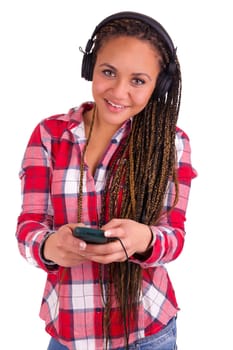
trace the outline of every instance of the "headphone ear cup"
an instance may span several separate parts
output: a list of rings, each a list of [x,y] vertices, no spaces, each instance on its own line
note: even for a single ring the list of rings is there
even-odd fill
[[[154,92],[154,96],[156,99],[159,98],[164,97],[171,87],[172,86],[174,77],[177,71],[177,67],[175,63],[176,62],[170,62],[165,70],[161,71],[157,79],[157,80]]]
[[[172,77],[168,75],[164,72],[161,72],[158,77],[157,79],[156,86],[154,92],[154,97],[156,98],[160,98],[165,96],[168,91],[169,91],[172,84]]]
[[[92,54],[90,53],[84,53],[82,64],[81,71],[81,76],[86,79],[86,80],[91,81],[93,76],[93,69]]]

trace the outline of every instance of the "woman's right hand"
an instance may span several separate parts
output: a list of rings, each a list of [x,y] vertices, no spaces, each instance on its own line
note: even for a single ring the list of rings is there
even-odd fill
[[[81,224],[68,224],[62,226],[55,232],[48,237],[44,244],[43,255],[45,259],[53,262],[60,266],[67,267],[72,267],[84,262],[87,260],[82,254],[82,253],[86,246],[86,244],[84,241],[80,240],[72,235],[72,231],[74,227],[79,226],[85,226]]]

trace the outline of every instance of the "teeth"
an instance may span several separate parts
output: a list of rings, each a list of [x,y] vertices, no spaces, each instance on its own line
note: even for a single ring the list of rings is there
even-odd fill
[[[116,108],[120,108],[123,109],[124,107],[120,105],[117,105],[113,103],[110,101],[107,102],[112,106]]]

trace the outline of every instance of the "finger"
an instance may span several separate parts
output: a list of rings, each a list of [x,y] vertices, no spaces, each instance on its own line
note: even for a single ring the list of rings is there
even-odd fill
[[[102,256],[98,255],[91,256],[90,260],[91,260],[98,263],[105,264],[109,264],[113,262],[123,262],[127,260],[126,256],[125,254],[121,254],[117,253],[119,254],[114,254],[106,255]]]
[[[105,237],[109,238],[113,238],[117,237],[118,238],[124,238],[125,236],[125,232],[123,228],[121,227],[118,227],[114,228],[106,229],[104,232]]]

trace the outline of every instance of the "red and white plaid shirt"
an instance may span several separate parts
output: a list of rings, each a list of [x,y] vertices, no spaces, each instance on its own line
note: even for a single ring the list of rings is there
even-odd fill
[[[45,320],[47,332],[71,350],[103,350],[104,346],[102,327],[103,306],[98,278],[99,274],[98,263],[86,262],[75,267],[67,269],[59,290],[59,283],[64,268],[60,267],[53,269],[46,265],[41,255],[41,247],[45,238],[48,233],[57,229],[63,224],[77,222],[77,193],[79,186],[79,175],[80,157],[86,140],[84,131],[83,110],[93,108],[93,103],[86,103],[78,108],[72,109],[66,114],[56,115],[41,121],[32,134],[25,152],[20,175],[22,186],[23,201],[21,214],[18,219],[17,236],[20,253],[30,263],[46,271],[47,277],[40,313],[40,317]],[[141,299],[138,323],[134,326],[129,339],[130,343],[138,339],[158,332],[179,311],[174,291],[166,270],[165,265],[179,256],[183,248],[185,232],[184,225],[191,181],[197,175],[190,162],[190,146],[188,137],[183,131],[177,128],[176,143],[177,153],[179,189],[179,200],[174,210],[168,215],[163,215],[158,225],[151,227],[156,238],[151,255],[146,261],[141,261],[131,257],[131,262],[142,265],[143,273],[143,279]],[[104,186],[106,168],[120,141],[130,130],[132,122],[128,121],[116,132],[93,178],[85,165],[84,177],[82,221],[88,226],[97,227],[101,204],[101,192]],[[109,349],[116,349],[124,344],[124,327],[119,321],[119,311],[116,307],[112,312],[110,329],[111,337]],[[164,212],[171,204],[174,197],[174,184],[169,182],[166,198],[164,204]]]

